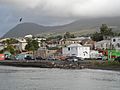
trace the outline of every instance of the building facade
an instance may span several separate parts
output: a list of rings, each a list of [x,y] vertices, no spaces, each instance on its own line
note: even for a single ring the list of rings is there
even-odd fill
[[[90,58],[90,47],[85,47],[79,44],[72,44],[62,49],[62,52],[63,56],[75,56],[81,58]]]
[[[120,37],[115,37],[111,38],[112,49],[113,48],[117,50],[120,50]]]
[[[111,47],[111,41],[109,40],[101,40],[103,41],[96,42],[95,45],[95,49],[105,49],[103,50],[107,49],[110,49]]]
[[[18,47],[20,51],[24,51],[25,49],[25,45],[26,47],[27,43],[26,39],[22,38],[21,38],[16,39],[20,42],[17,43],[19,44]]]
[[[55,53],[56,55],[57,50],[49,50],[45,47],[40,47],[37,51],[35,56],[38,57],[46,58],[50,57],[54,57]]]

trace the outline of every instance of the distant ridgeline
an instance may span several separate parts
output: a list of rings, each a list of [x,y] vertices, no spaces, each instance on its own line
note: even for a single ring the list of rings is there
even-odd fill
[[[119,30],[120,26],[120,17],[115,17],[117,18],[102,18],[96,19],[98,18],[92,19],[85,19],[79,20],[69,24],[58,26],[44,26],[33,23],[23,23],[19,24],[7,32],[3,37],[3,38],[12,37],[22,37],[28,34],[36,35],[38,34],[45,33],[58,32],[56,33],[65,32],[74,32],[78,31],[81,34],[87,34],[92,33],[99,30],[99,27],[103,24],[107,24],[107,25],[112,27],[113,30],[118,30],[119,32],[120,28]]]

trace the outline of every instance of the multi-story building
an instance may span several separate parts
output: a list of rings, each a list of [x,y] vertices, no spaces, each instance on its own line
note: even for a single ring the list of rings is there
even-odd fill
[[[74,56],[82,58],[90,58],[90,47],[86,47],[79,44],[72,44],[62,49],[62,52],[63,56]]]

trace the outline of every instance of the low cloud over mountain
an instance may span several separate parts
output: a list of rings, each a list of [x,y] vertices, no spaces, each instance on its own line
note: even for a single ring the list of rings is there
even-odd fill
[[[7,32],[8,30],[18,24],[20,22],[18,22],[20,17],[23,17],[23,21],[21,22],[30,22],[37,23],[43,25],[57,25],[64,24],[84,18],[93,18],[110,17],[116,17],[120,16],[120,12],[119,14],[120,8],[120,4],[119,6],[120,0],[0,0],[0,12],[1,10],[0,17],[0,32],[1,30],[0,36]]]

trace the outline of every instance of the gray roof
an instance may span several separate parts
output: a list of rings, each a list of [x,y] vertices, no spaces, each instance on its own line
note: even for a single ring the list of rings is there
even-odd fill
[[[72,44],[67,47],[82,47],[82,45],[80,44]]]

